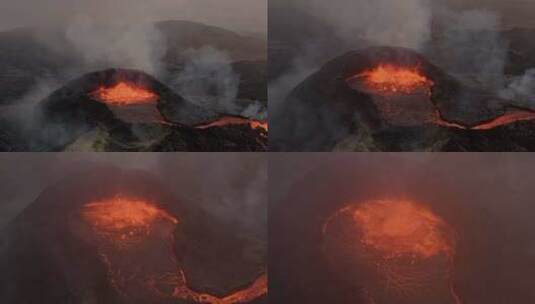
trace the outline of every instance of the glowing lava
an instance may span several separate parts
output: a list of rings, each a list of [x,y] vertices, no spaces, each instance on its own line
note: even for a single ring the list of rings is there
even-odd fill
[[[101,87],[90,95],[106,103],[114,105],[131,105],[153,103],[158,99],[158,96],[154,93],[144,88],[130,83],[124,82],[120,82],[115,85],[111,87]]]
[[[491,130],[495,128],[508,125],[516,122],[523,121],[528,121],[535,120],[535,112],[526,110],[518,110],[516,111],[512,111],[496,117],[489,121],[481,123],[477,125],[471,127],[465,126],[461,124],[453,122],[449,122],[443,119],[439,111],[436,111],[435,116],[432,122],[438,125],[451,128],[455,128],[465,130]]]
[[[94,202],[85,205],[82,210],[82,217],[95,228],[97,233],[111,238],[114,244],[133,244],[137,246],[104,246],[100,248],[99,256],[107,267],[111,285],[122,295],[128,298],[130,294],[136,292],[135,288],[140,280],[158,295],[167,299],[183,300],[189,303],[210,304],[237,304],[250,302],[267,294],[268,285],[267,274],[262,274],[248,286],[221,297],[196,291],[189,287],[185,274],[177,260],[173,249],[175,240],[172,227],[178,223],[177,219],[153,203],[146,200],[119,196]],[[172,224],[164,234],[150,233],[156,222]],[[149,257],[153,256],[163,256],[170,249],[169,255],[162,259]],[[146,272],[146,276],[142,275],[141,269]],[[143,260],[146,255],[150,260]]]
[[[360,79],[364,79],[366,86],[377,92],[395,94],[397,93],[410,94],[422,88],[426,89],[432,86],[433,82],[422,74],[417,68],[409,67],[404,67],[387,64],[384,64],[363,72],[347,80],[351,81],[353,78]]]
[[[256,279],[252,284],[245,288],[223,297],[219,297],[204,293],[197,292],[187,287],[187,283],[184,275],[182,272],[182,277],[178,279],[180,282],[173,292],[173,297],[184,300],[192,301],[196,303],[219,304],[237,304],[250,302],[267,294],[268,288],[268,278],[267,274],[263,274]]]
[[[362,231],[361,243],[366,247],[370,248],[388,258],[407,256],[427,258],[443,253],[449,255],[452,251],[451,240],[448,239],[446,224],[429,210],[424,207],[408,201],[375,201],[366,203],[354,211],[353,218]]]
[[[360,260],[370,266],[378,275],[379,281],[369,283],[374,294],[369,297],[394,297],[404,304],[409,299],[417,299],[421,296],[426,297],[425,292],[421,292],[422,287],[439,293],[443,290],[449,294],[454,303],[459,304],[463,302],[455,291],[453,277],[455,246],[455,240],[453,231],[446,222],[424,205],[405,200],[375,200],[356,205],[350,205],[337,211],[334,215],[328,218],[323,228],[324,236],[328,231],[328,227],[336,218],[343,217],[349,220],[350,225],[354,225],[356,229],[352,229],[355,233],[349,235],[347,240],[353,239],[359,243],[361,250],[358,256]]]
[[[117,235],[122,239],[134,238],[136,236],[150,234],[152,224],[158,220],[164,220],[169,221],[174,224],[178,224],[178,220],[152,203],[144,200],[118,196],[113,198],[90,203],[84,206],[82,213],[83,218],[90,223],[101,233]]]
[[[260,129],[266,132],[268,131],[268,123],[257,120],[240,117],[234,116],[226,116],[214,121],[207,124],[197,126],[196,128],[201,129],[207,129],[215,127],[222,127],[230,125],[249,125],[251,129],[255,130],[256,129]]]

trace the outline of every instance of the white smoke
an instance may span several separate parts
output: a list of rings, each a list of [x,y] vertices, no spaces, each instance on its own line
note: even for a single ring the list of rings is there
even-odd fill
[[[501,97],[513,100],[528,101],[535,102],[535,68],[526,71],[525,75],[514,77],[510,83],[505,89],[500,92]]]
[[[432,16],[430,0],[364,0],[360,1],[348,0],[331,1],[317,0],[310,0],[307,5],[314,15],[334,26],[337,35],[346,40],[354,40],[361,38],[383,45],[398,46],[416,49],[421,49],[429,38],[431,33],[431,24]]]
[[[82,55],[87,65],[97,68],[104,67],[111,67],[139,69],[152,74],[158,74],[161,69],[161,59],[165,53],[165,40],[163,36],[153,23],[130,23],[118,21],[111,21],[103,24],[100,22],[87,16],[80,16],[66,29],[66,36],[69,42],[73,44],[78,52]]]
[[[236,112],[238,109],[235,102],[238,94],[240,79],[239,75],[233,70],[229,56],[225,53],[212,47],[207,46],[199,49],[192,49],[185,52],[187,60],[182,70],[172,82],[172,86],[177,89],[180,94],[203,107],[214,109],[219,112],[232,113]]]
[[[438,60],[438,64],[445,68],[448,72],[464,78],[491,89],[502,88],[504,83],[504,73],[507,57],[508,45],[500,35],[501,25],[501,19],[497,14],[486,10],[476,10],[454,11],[444,7],[435,8],[435,23],[440,24],[438,40],[433,41],[433,46],[439,48],[442,55]],[[434,48],[430,55],[433,56]]]

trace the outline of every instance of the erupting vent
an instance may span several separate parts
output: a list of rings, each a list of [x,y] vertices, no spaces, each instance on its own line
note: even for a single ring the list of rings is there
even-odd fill
[[[354,211],[353,217],[362,232],[361,242],[367,247],[379,253],[386,258],[408,256],[422,258],[427,258],[441,254],[449,255],[452,251],[452,246],[447,234],[448,230],[445,223],[428,209],[408,201],[375,201],[364,204]]]
[[[158,220],[165,220],[177,224],[178,220],[166,212],[147,201],[136,199],[121,197],[113,198],[90,203],[84,206],[82,214],[85,220],[100,232],[112,236],[118,237],[123,240],[130,240],[149,235],[151,231],[151,225]]]
[[[433,85],[433,82],[422,74],[417,68],[409,67],[404,67],[392,65],[380,65],[372,69],[367,70],[349,79],[349,81],[363,79],[367,87],[374,91],[386,94],[410,94],[422,89],[427,89]]]
[[[131,105],[153,103],[158,100],[158,96],[154,93],[147,89],[130,83],[124,82],[120,82],[115,85],[111,87],[101,87],[90,95],[94,97],[103,102],[113,105]]]

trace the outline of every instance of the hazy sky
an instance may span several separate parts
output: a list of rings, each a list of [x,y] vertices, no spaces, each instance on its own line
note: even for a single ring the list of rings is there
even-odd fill
[[[267,25],[267,0],[45,0],[0,0],[0,29],[4,30],[11,28],[30,25],[37,25],[60,22],[64,20],[69,20],[86,16],[97,19],[119,19],[136,21],[151,20],[183,19],[203,22],[213,25],[223,26],[235,30],[265,32]]]
[[[251,153],[246,155],[240,153],[72,153],[2,153],[0,157],[0,231],[13,218],[37,198],[46,187],[70,176],[82,174],[100,166],[111,166],[128,169],[141,169],[160,177],[167,188],[178,196],[176,198],[188,200],[194,197],[196,203],[213,215],[233,219],[252,229],[265,229],[265,223],[267,200],[267,160],[262,153]]]
[[[497,13],[501,16],[504,26],[509,27],[535,27],[535,20],[534,16],[535,12],[535,0],[444,0],[456,7],[467,9],[486,9]]]

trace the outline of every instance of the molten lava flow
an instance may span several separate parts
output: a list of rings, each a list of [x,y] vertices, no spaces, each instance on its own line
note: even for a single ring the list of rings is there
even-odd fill
[[[178,220],[164,210],[160,209],[154,204],[144,200],[137,199],[118,196],[113,198],[90,203],[84,206],[82,213],[83,218],[101,233],[112,236],[118,237],[122,240],[131,240],[137,238],[141,235],[149,235],[151,230],[151,225],[159,219],[169,221],[174,224],[178,224]]]
[[[142,87],[137,86],[137,85],[125,82],[120,82],[115,85],[111,87],[102,87],[95,91],[91,95],[103,102],[114,105],[127,105],[144,104],[151,103],[155,102],[158,98],[156,94]]]
[[[413,93],[419,89],[427,89],[433,85],[433,82],[422,74],[417,68],[396,66],[395,65],[385,64],[363,72],[349,79],[349,81],[354,78],[359,79],[363,78],[366,86],[375,91],[386,94],[394,94],[398,93],[409,94]]]
[[[222,303],[245,303],[250,302],[262,296],[267,294],[268,288],[268,278],[267,274],[263,274],[254,281],[250,286],[245,289],[237,291],[232,294],[227,296],[222,299]]]
[[[496,118],[491,121],[477,125],[471,129],[478,130],[487,130],[495,128],[501,126],[510,124],[518,121],[535,120],[535,113],[530,111],[519,111],[515,112],[510,112]]]
[[[266,273],[260,276],[249,286],[244,289],[235,292],[229,295],[222,297],[217,297],[209,294],[196,292],[188,287],[183,271],[178,283],[179,286],[174,289],[173,297],[180,299],[192,301],[196,303],[219,304],[237,304],[250,302],[267,294],[268,286],[268,277]]]
[[[269,123],[260,121],[254,120],[253,119],[250,123],[251,128],[255,129],[259,128],[265,130],[267,133],[268,129],[268,124]]]
[[[467,130],[489,130],[517,122],[522,121],[526,121],[535,120],[535,112],[530,111],[526,110],[520,110],[508,112],[493,119],[489,121],[470,127],[465,126],[461,124],[447,121],[442,118],[438,109],[435,114],[435,118],[432,122],[441,126],[460,129]]]
[[[447,238],[447,229],[445,223],[428,209],[408,201],[375,201],[364,204],[354,211],[353,217],[362,232],[361,242],[368,248],[372,249],[386,258],[390,258],[406,256],[428,258],[443,253],[449,255],[452,251],[451,241]]]
[[[453,260],[455,252],[455,242],[452,229],[438,216],[425,206],[404,200],[376,200],[357,205],[350,205],[339,210],[332,216],[328,218],[323,228],[324,236],[329,232],[329,227],[335,219],[343,217],[348,220],[349,225],[356,227],[355,234],[351,233],[347,238],[354,239],[354,234],[358,235],[359,250],[358,256],[362,263],[367,263],[378,275],[379,281],[369,284],[379,284],[372,287],[380,298],[393,293],[395,298],[404,299],[400,302],[406,303],[408,299],[417,299],[421,296],[427,296],[419,291],[426,286],[440,294],[440,289],[449,294],[454,303],[459,304],[463,303],[454,288],[453,273]],[[370,294],[372,301],[374,296]]]
[[[257,120],[233,116],[226,116],[214,121],[207,124],[197,126],[198,129],[207,129],[215,127],[222,127],[230,125],[249,125],[251,129],[260,129],[266,132],[268,131],[268,123]]]

